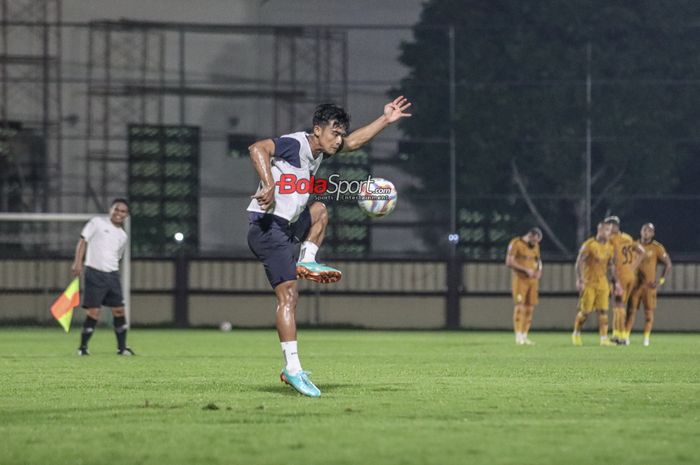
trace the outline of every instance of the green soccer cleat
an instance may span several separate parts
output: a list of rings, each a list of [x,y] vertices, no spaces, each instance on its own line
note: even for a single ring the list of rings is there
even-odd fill
[[[309,378],[309,372],[302,371],[295,375],[289,374],[285,367],[280,374],[280,380],[285,383],[293,387],[297,391],[302,394],[309,397],[320,397],[321,393],[319,389],[313,384]]]
[[[342,278],[342,272],[332,267],[315,262],[298,262],[296,267],[297,279],[305,279],[320,283],[334,283],[338,281]]]

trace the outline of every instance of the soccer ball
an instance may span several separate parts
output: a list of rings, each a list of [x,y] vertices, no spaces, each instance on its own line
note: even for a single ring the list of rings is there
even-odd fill
[[[389,214],[395,209],[397,201],[397,192],[395,186],[389,181],[382,178],[374,178],[369,182],[363,183],[359,193],[358,204],[361,209],[370,217],[381,217]]]
[[[221,321],[220,327],[219,327],[222,332],[230,332],[232,329],[232,323],[228,321],[223,321],[222,323]]]

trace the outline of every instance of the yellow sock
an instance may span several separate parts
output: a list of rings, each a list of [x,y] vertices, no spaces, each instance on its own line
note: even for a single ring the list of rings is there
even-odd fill
[[[649,339],[650,337],[650,332],[644,332],[644,339]]]

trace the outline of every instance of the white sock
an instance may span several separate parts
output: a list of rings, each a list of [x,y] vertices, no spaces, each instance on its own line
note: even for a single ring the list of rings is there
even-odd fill
[[[315,258],[319,247],[314,243],[310,241],[304,241],[301,247],[300,253],[300,257],[299,262],[315,262]]]
[[[297,348],[297,341],[289,341],[287,342],[281,342],[282,350],[286,365],[285,367],[287,371],[290,375],[295,375],[301,371],[302,369],[299,358]]]
[[[520,342],[524,341],[525,337],[524,333],[519,332],[517,333],[516,334],[516,342]]]
[[[581,334],[581,332],[579,331],[573,331],[573,335],[576,336],[580,336]]]
[[[603,341],[607,340],[608,338],[608,336],[606,335],[604,336],[600,336],[600,340]]]

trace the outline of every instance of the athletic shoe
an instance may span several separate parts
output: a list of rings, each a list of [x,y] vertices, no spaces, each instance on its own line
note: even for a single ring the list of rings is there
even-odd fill
[[[581,335],[578,335],[572,334],[572,342],[574,346],[582,346],[582,339]]]
[[[89,356],[90,354],[87,348],[88,347],[80,347],[77,351],[77,355],[80,356]]]
[[[630,339],[628,338],[624,338],[620,340],[619,345],[625,346],[629,346],[630,344]]]
[[[530,340],[527,338],[526,338],[522,340],[521,344],[524,345],[532,346],[536,345],[534,341]]]
[[[314,385],[308,377],[309,373],[301,370],[298,374],[294,375],[289,374],[285,367],[280,374],[280,380],[285,383],[293,387],[297,391],[305,396],[314,397],[319,397],[321,394],[320,390]]]
[[[643,344],[644,347],[646,347],[650,346],[650,340],[648,339],[644,339]]]
[[[615,346],[618,344],[611,342],[609,339],[605,338],[607,339],[602,339],[600,342],[600,346]]]
[[[617,336],[612,336],[610,339],[611,342],[617,345],[622,345],[622,339]]]
[[[122,356],[131,356],[135,355],[134,351],[130,348],[128,347],[124,347],[126,348],[120,349],[117,351],[117,355]]]
[[[329,266],[314,262],[298,262],[296,267],[297,279],[305,279],[320,283],[333,283],[339,281],[343,274],[338,270]]]

